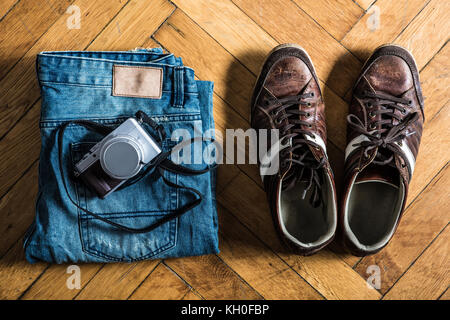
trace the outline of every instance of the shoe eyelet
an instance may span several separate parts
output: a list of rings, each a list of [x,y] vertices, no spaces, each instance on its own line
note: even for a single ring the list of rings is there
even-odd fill
[[[403,115],[406,115],[407,111],[406,109],[402,109],[401,112]]]
[[[374,118],[376,116],[374,112],[372,110],[369,114],[370,118]]]
[[[412,100],[409,100],[408,103],[409,106],[413,105],[412,104]]]
[[[306,114],[306,118],[307,116],[309,118],[311,115],[308,111]]]
[[[376,127],[375,123],[370,123],[369,125],[369,129],[373,130],[377,128]]]
[[[368,107],[372,107],[372,103],[371,102],[367,102],[366,105]]]
[[[316,96],[315,95],[314,92],[311,92],[310,95],[312,97]]]
[[[403,142],[401,141],[399,141],[398,144],[401,148],[403,146]]]
[[[312,128],[312,125],[310,124],[307,125],[308,128]]]
[[[309,103],[308,101],[307,106],[310,107],[311,105],[310,101]]]
[[[282,146],[288,146],[289,144],[289,139],[285,137],[283,137],[280,142]]]

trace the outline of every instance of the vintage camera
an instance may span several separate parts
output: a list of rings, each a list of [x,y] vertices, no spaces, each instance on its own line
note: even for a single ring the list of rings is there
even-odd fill
[[[137,175],[141,169],[159,154],[161,153],[161,149],[155,141],[140,124],[135,118],[129,118],[99,142],[91,148],[75,166],[75,176],[81,178],[91,189],[97,193],[100,198],[104,198],[115,190],[127,180]]]

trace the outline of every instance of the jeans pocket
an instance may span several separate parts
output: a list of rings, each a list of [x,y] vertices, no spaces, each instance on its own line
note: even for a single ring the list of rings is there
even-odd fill
[[[108,195],[105,199],[101,199],[82,182],[78,180],[73,181],[77,205],[113,222],[132,228],[143,228],[156,222],[177,208],[177,193],[175,189],[167,186],[155,172],[146,176],[138,182]],[[92,216],[82,210],[78,210],[78,220],[82,247],[85,252],[110,261],[132,261],[148,259],[169,249],[176,245],[178,219],[173,219],[146,233],[133,233],[122,230]],[[73,164],[77,163],[96,142],[78,142],[71,144],[71,156]],[[170,181],[176,183],[177,175],[167,171],[164,176]]]

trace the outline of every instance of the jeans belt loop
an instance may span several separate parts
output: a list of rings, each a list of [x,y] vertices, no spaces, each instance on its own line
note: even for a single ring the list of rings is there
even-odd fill
[[[173,103],[174,107],[182,108],[184,105],[184,67],[176,67],[174,68],[173,99]]]

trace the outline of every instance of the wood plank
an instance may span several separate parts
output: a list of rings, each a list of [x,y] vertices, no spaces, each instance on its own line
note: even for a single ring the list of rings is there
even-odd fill
[[[166,19],[175,10],[175,6],[168,0],[154,0],[150,2],[143,0],[131,0],[126,6],[102,32],[98,38],[90,45],[88,49],[93,51],[114,50],[129,50],[134,48],[146,38],[148,38]]]
[[[222,206],[218,206],[219,214],[220,256],[225,262],[229,266],[266,299],[323,299],[316,291],[265,245],[253,235],[227,210]]]
[[[243,73],[239,77],[250,79],[247,83],[248,90],[247,95],[250,95],[250,88],[253,84],[255,77],[209,36],[181,11],[177,11],[166,21],[170,25],[177,25],[174,27],[161,27],[154,37],[167,49],[171,52],[175,54],[183,57],[185,64],[194,68],[199,79],[214,80],[215,93],[213,98],[214,108],[214,117],[216,125],[225,138],[225,129],[236,129],[241,128],[245,130],[249,128],[248,117],[249,119],[249,112],[248,97],[237,97],[237,95],[231,95],[235,98],[227,101],[222,96],[229,87],[226,75],[223,74],[224,64],[237,65]],[[261,183],[259,173],[255,167],[243,164],[238,166],[243,170],[258,183]],[[197,48],[199,45],[204,46],[205,50],[212,50],[201,55]],[[143,46],[154,45],[153,41],[147,41]],[[241,113],[241,108],[244,103],[246,111]],[[191,34],[196,39],[189,39]],[[241,104],[232,106],[233,102]],[[167,33],[174,33],[172,36]]]
[[[341,97],[348,99],[355,75],[359,72],[361,63],[337,42],[355,20],[355,13],[372,5],[382,7],[381,36],[375,36],[379,31],[358,34],[352,44],[363,45],[368,55],[378,41],[393,41],[411,49],[418,60],[425,99],[426,123],[418,160],[408,199],[409,207],[392,243],[377,255],[364,259],[351,270],[359,258],[325,249],[315,256],[304,258],[287,252],[276,237],[256,165],[223,165],[219,167],[218,188],[221,254],[217,255],[169,260],[167,266],[162,263],[148,276],[152,268],[145,268],[147,263],[156,265],[159,261],[106,265],[94,264],[82,266],[82,290],[68,290],[65,284],[68,275],[64,266],[49,266],[45,262],[31,265],[24,261],[21,237],[33,218],[34,200],[27,195],[37,193],[37,159],[39,155],[39,91],[35,82],[34,63],[35,53],[45,49],[84,49],[94,39],[88,50],[127,50],[143,44],[156,45],[149,36],[175,8],[170,1],[156,0],[146,6],[142,0],[96,5],[83,0],[77,2],[82,10],[82,29],[67,35],[65,7],[69,5],[70,0],[57,2],[63,10],[46,11],[50,18],[30,33],[24,34],[24,25],[11,23],[29,20],[36,25],[45,13],[29,11],[11,18],[18,6],[36,6],[21,0],[3,19],[1,10],[8,10],[14,0],[4,0],[0,6],[0,29],[5,30],[10,42],[3,46],[0,35],[0,54],[5,53],[14,59],[2,59],[5,66],[0,72],[0,153],[2,180],[0,188],[0,231],[4,234],[0,252],[0,298],[48,299],[127,298],[160,298],[183,299],[222,298],[322,298],[380,298],[378,291],[366,289],[365,282],[367,265],[377,263],[382,269],[382,293],[387,293],[386,298],[449,299],[448,279],[448,228],[436,238],[449,221],[447,211],[448,159],[442,151],[448,149],[449,140],[445,134],[450,113],[448,106],[448,32],[450,24],[445,17],[449,4],[435,0],[417,0],[390,2],[383,0],[339,0],[330,5],[330,0],[305,1],[301,0],[260,0],[256,3],[240,0],[198,0],[174,1],[179,6],[177,24],[161,27],[179,34],[178,39],[166,30],[163,45],[192,65],[202,80],[216,80],[214,99],[214,116],[217,128],[222,132],[227,128],[248,128],[248,102],[255,77],[267,52],[280,42],[298,42],[311,52],[308,46],[315,47],[313,59],[322,81],[330,142],[327,147],[340,193],[343,150],[345,142],[347,104]],[[370,9],[354,27],[368,29],[364,21],[373,13]],[[2,28],[8,20],[12,28]],[[11,30],[19,30],[15,39]],[[398,8],[392,12],[382,8]],[[353,28],[344,39],[352,35]]]
[[[160,263],[150,275],[145,280],[129,298],[131,300],[179,300],[184,299],[188,294],[190,298],[199,298],[183,280],[171,270],[167,268],[164,264]]]
[[[215,82],[214,90],[220,97],[231,105],[245,119],[249,120],[249,99],[254,81],[254,77],[244,66],[234,59],[216,42],[211,39],[205,42],[205,37],[208,37],[195,23],[180,10],[176,10],[164,25],[155,33],[153,37],[172,53],[183,57],[185,65],[193,67],[198,77],[203,80],[210,80]]]
[[[280,247],[277,245],[279,244],[272,221],[271,222],[266,196],[263,190],[244,174],[240,173],[217,197],[219,203],[232,213],[246,226],[259,237],[259,235],[267,235],[260,239],[277,251]],[[246,190],[246,192],[241,191]]]
[[[303,47],[308,52],[317,68],[316,70],[319,77],[334,91],[342,98],[346,92],[352,85],[357,76],[361,63],[312,19],[292,2],[288,0],[259,0],[255,1],[237,0],[232,1],[237,5],[252,19],[267,32],[280,43],[297,43]]]
[[[448,92],[448,88],[450,85],[450,66],[448,62],[450,61],[450,45],[446,44],[444,48],[434,56],[432,60],[426,65],[420,73],[421,84],[425,100],[425,113],[426,121],[431,120],[439,111],[442,108],[443,104],[448,102],[449,97]]]
[[[355,256],[351,254],[343,248],[341,243],[336,239],[326,248],[331,251],[349,266],[349,267],[354,268],[362,258]],[[365,274],[364,277],[366,276]]]
[[[430,0],[401,0],[397,1],[385,0],[378,0],[366,13],[342,40],[342,44],[358,57],[362,61],[366,60],[370,55],[374,49],[383,44],[392,42],[400,33],[423,8]],[[374,23],[375,19],[379,16],[379,24],[377,27]]]
[[[403,46],[410,50],[413,54],[419,69],[420,70],[449,39],[450,23],[450,19],[448,19],[448,12],[450,12],[450,1],[432,0],[428,4],[403,32],[396,38],[394,42]]]
[[[450,137],[442,132],[448,132],[448,124],[450,120],[450,105],[447,103],[434,118],[425,124],[415,168],[408,192],[407,206],[417,196],[448,161],[448,156],[443,156],[443,150],[448,150],[450,147]]]
[[[234,110],[231,106],[215,93],[213,95],[213,115],[216,129],[225,137],[225,129],[236,129],[241,128],[246,131],[250,126],[248,122]],[[240,166],[221,165],[218,167],[217,188],[217,194],[236,176],[242,171],[246,172],[254,181],[260,185],[262,185],[258,169],[253,166],[244,165],[238,165]],[[145,42],[141,44],[141,47],[150,48],[161,47],[153,38],[148,38]],[[224,143],[224,157],[226,157],[225,151],[226,148]]]
[[[140,43],[139,47],[144,48],[162,48],[164,52],[168,52],[167,51],[164,47],[163,49],[160,44],[156,42],[153,38],[149,37],[148,37],[141,43]]]
[[[216,192],[217,194],[221,193],[230,182],[239,175],[241,171],[240,171],[238,167],[233,165],[229,165],[223,164],[225,165],[219,165],[217,171],[217,187]]]
[[[322,91],[325,107],[325,111],[327,130],[327,139],[337,146],[341,151],[345,150],[346,144],[346,132],[347,122],[346,118],[348,113],[348,103],[336,94],[326,85],[322,85]]]
[[[175,0],[174,3],[190,18],[238,60],[242,62],[255,75],[257,75],[267,54],[279,43],[263,30],[230,0],[219,1],[211,0]],[[231,20],[236,23],[230,23]]]
[[[152,272],[159,262],[159,260],[149,260],[147,261],[128,263],[120,263],[106,264],[82,290],[76,298],[78,300],[90,300],[94,299],[111,300],[118,300],[127,299],[144,279],[148,274]]]
[[[14,140],[18,140],[25,139],[30,150],[34,152],[37,158],[39,150],[39,145],[37,128],[34,128],[28,125],[30,123],[37,123],[39,116],[39,108],[35,107],[32,111],[28,113],[25,119],[23,119],[27,121],[22,121],[16,126],[8,137],[12,136]],[[23,161],[15,163],[19,168],[24,165],[33,157],[21,157]],[[2,145],[8,148],[12,146],[17,146],[21,144],[12,143],[6,139]],[[15,154],[15,152],[8,151],[2,154]],[[39,291],[40,289],[40,284],[36,289],[32,289]],[[21,172],[18,170],[13,170],[14,173]],[[38,139],[35,142],[33,138]],[[23,143],[22,147],[21,151],[23,151]],[[101,39],[102,35],[98,38]],[[83,293],[82,297],[85,295]],[[30,213],[32,214],[32,210]],[[86,292],[90,292],[89,290]]]
[[[46,31],[54,22],[64,14],[66,9],[73,1],[48,0],[43,3],[36,1],[19,1],[4,19],[0,20],[0,30],[3,30],[0,34],[0,79],[2,79],[15,64]],[[13,4],[12,1],[2,1],[0,8],[0,18],[3,14],[2,13],[8,6]]]
[[[226,129],[241,129],[245,131],[250,128],[249,123],[245,120],[226,103],[218,95],[214,94],[213,98],[214,112],[213,110],[216,128],[223,138],[223,152],[224,154],[223,165],[219,166],[218,171],[218,181],[217,192],[220,192],[225,185],[229,183],[229,181],[235,177],[239,171],[245,172],[253,181],[262,186],[262,182],[260,176],[259,171],[256,166],[248,164],[248,158],[244,164],[239,164],[236,166],[226,164],[229,163],[236,163],[237,161],[236,154],[237,156],[237,144],[234,145],[234,160],[227,153]],[[245,149],[248,155],[249,145],[249,141],[245,140]],[[228,143],[232,143],[229,140]]]
[[[24,173],[28,169],[32,163],[38,159],[40,150],[40,136],[38,123],[40,115],[40,101],[32,107],[21,120],[0,142],[0,172],[2,172],[2,182],[0,185],[0,196],[3,196],[11,187]],[[24,188],[32,188],[32,185],[25,185]],[[26,157],[23,156],[26,153]]]
[[[381,283],[381,292],[384,293],[401,277],[403,273],[409,266],[425,249],[429,244],[445,227],[450,219],[450,214],[447,209],[450,204],[450,198],[448,194],[448,187],[450,183],[450,167],[447,165],[438,175],[418,198],[412,204],[405,212],[402,220],[394,237],[386,248],[374,255],[363,258],[355,269],[363,276],[366,276],[366,270],[371,265],[376,265],[380,267],[382,280]]]
[[[171,259],[165,260],[165,263],[196,290],[200,295],[206,299],[261,299],[260,295],[246,283],[216,255],[205,255],[205,256]]]
[[[5,192],[31,163],[38,158],[40,141],[39,140],[39,133],[37,125],[39,118],[39,105],[32,108],[26,115],[8,134],[0,143],[1,156],[5,158],[3,164],[5,167],[3,171],[8,173],[5,177],[5,183],[0,188],[1,192]],[[151,20],[142,19],[140,26],[149,32],[153,32],[159,26],[158,22],[166,15],[170,14],[174,6],[164,7],[161,1],[152,2],[156,7],[148,6],[140,12],[147,18],[149,13],[155,9],[159,9],[160,18]],[[117,46],[123,46],[128,45],[131,47],[135,45],[130,42],[135,38],[129,39],[127,35],[130,33],[126,27],[123,31],[125,36],[113,41],[107,40],[114,38],[115,30],[107,27],[93,43],[92,48],[98,39],[105,45],[104,50],[113,49]],[[112,22],[120,21],[124,27],[130,20],[129,16],[136,17],[132,14],[136,9],[136,4],[121,11]],[[15,209],[19,204],[16,200],[13,205],[8,205],[12,210],[11,220],[20,214],[23,218],[29,217],[21,212]],[[97,7],[90,8],[90,15],[95,16],[99,14],[96,11],[102,12],[110,6],[103,7],[100,3]],[[23,190],[25,189],[35,195],[37,193],[32,190],[38,184],[26,184],[22,190],[25,194],[31,194]],[[30,202],[29,207],[33,206],[29,212],[31,216],[33,213],[34,204]],[[19,156],[25,152],[28,156],[27,157]],[[16,233],[16,237],[20,237],[23,233]],[[106,15],[104,18],[105,23],[108,21]],[[45,42],[46,34],[41,40]],[[10,159],[13,154],[18,157]],[[141,38],[148,37],[144,33]],[[14,149],[21,146],[20,151]],[[91,45],[87,48],[91,49]],[[15,235],[11,235],[12,239]],[[33,123],[36,125],[29,125]]]
[[[15,182],[22,174],[24,169],[28,168],[32,161],[38,157],[40,141],[39,138],[38,123],[40,114],[39,105],[33,107],[17,125],[0,142],[0,158],[3,162],[0,166],[0,170],[6,173],[4,177],[3,183],[0,187],[0,195],[10,188],[11,184]],[[141,18],[135,17],[136,1],[133,1],[119,13],[109,25],[110,26],[120,22],[122,26],[122,37],[116,37],[117,30],[109,27],[102,31],[98,37],[86,48],[90,50],[102,48],[102,50],[112,50],[128,48],[134,48],[138,42],[135,40],[135,36],[130,37],[129,23],[134,26],[134,22],[137,21],[141,29],[150,33],[156,30],[162,20],[172,12],[173,6],[167,6],[167,0],[153,1],[150,7],[147,3],[145,8],[140,8]],[[34,60],[33,65],[28,66],[32,69],[28,78],[23,79],[27,83],[21,83],[20,88],[16,88],[24,95],[16,98],[20,100],[16,103],[22,103],[21,99],[27,99],[27,103],[39,97],[39,90],[35,84],[34,65]],[[46,34],[39,42],[37,46],[44,45],[45,41],[50,41],[53,39],[48,39]],[[98,13],[94,10],[104,10],[100,4],[99,7],[90,9],[94,16]],[[144,33],[135,33],[142,37],[139,41],[143,41],[148,35]],[[147,20],[148,16],[153,14],[157,11],[159,16],[151,16],[155,19]],[[31,91],[26,93],[21,91],[31,85],[32,87]],[[21,109],[15,102],[11,106]],[[26,151],[28,157],[21,156]],[[101,26],[92,26],[93,30]],[[86,46],[91,39],[86,39]],[[140,6],[145,1],[139,1]],[[33,51],[39,51],[33,47]],[[51,29],[48,33],[53,34]],[[101,44],[97,46],[97,41]],[[0,132],[2,127],[0,123]]]
[[[264,191],[259,188],[253,181],[243,174],[241,174],[231,182],[218,197],[218,202],[231,212],[245,225],[270,247],[300,275],[327,299],[380,299],[379,292],[367,288],[365,280],[350,267],[333,253],[328,250],[323,250],[311,257],[304,257],[289,253],[280,242],[276,234],[270,214]],[[245,194],[242,190],[246,190]]]
[[[196,293],[192,290],[191,290],[181,299],[184,300],[202,300],[202,297],[201,297]]]
[[[355,271],[349,265],[343,261],[335,254],[329,250],[327,249],[321,251],[310,259],[292,254],[285,254],[281,257],[289,264],[305,279],[317,290],[328,299],[336,299],[372,300],[380,299],[380,295],[378,291],[368,288],[366,282],[366,277],[357,276]]]
[[[213,115],[216,128],[222,135],[224,139],[226,134],[225,129],[236,129],[241,128],[246,131],[250,126],[248,121],[238,114],[233,108],[215,93],[213,96]]]
[[[25,300],[69,300],[74,298],[80,291],[80,289],[70,287],[66,284],[69,278],[69,282],[74,273],[68,273],[68,269],[69,265],[65,264],[61,265],[53,264],[48,268],[42,274],[25,293],[21,298]],[[81,279],[80,283],[82,288],[92,279],[102,266],[101,264],[82,264],[77,265],[80,269],[80,273]]]
[[[449,255],[450,229],[448,226],[419,258],[403,276],[383,298],[387,300],[394,299],[422,300],[435,299],[439,298],[440,294],[449,287],[450,272]]]
[[[217,47],[218,52],[210,52],[215,44],[213,38],[230,53],[226,59],[228,64],[232,64],[236,57],[254,76],[248,75],[248,82],[253,83],[255,79],[254,75],[258,74],[266,56],[278,43],[250,19],[230,1],[216,1],[206,0],[198,1],[190,0],[174,2],[190,16],[179,15],[181,20],[182,16],[187,21],[184,27],[176,26],[184,34],[193,33],[197,35],[196,44],[203,42],[209,53],[204,53],[208,56],[213,57],[228,55],[222,48]],[[329,134],[335,144],[344,150],[346,141],[345,119],[348,109],[347,104],[327,86],[322,83],[324,98],[327,108],[327,119]],[[182,43],[177,40],[175,44],[182,49],[175,53],[184,56],[192,56],[191,52],[184,51],[189,44],[189,40],[182,39]],[[191,62],[197,73],[203,75],[203,68],[210,72],[210,67],[199,64],[200,57]],[[161,43],[167,47],[173,47],[171,38],[167,35]],[[193,19],[202,29],[198,28],[194,23],[189,23],[189,17]],[[207,74],[211,77],[220,77],[220,74]],[[230,25],[228,21],[238,21],[240,22]],[[242,116],[248,120],[248,115]],[[234,126],[226,128],[239,128]],[[240,106],[234,106],[237,110]],[[245,99],[249,100],[250,95]],[[203,77],[199,78],[208,79]]]
[[[294,0],[295,3],[310,16],[315,20],[336,39],[340,41],[358,20],[364,12],[353,0],[318,0],[314,1],[304,0]]]
[[[35,68],[35,59],[37,54],[42,51],[61,50],[84,50],[89,44],[126,3],[119,0],[107,1],[96,1],[80,0],[73,3],[81,8],[82,29],[67,29],[66,22],[67,16],[61,16],[52,26],[33,46],[20,60],[0,83],[0,137],[4,135],[31,106],[39,97],[40,93],[36,79]]]
[[[3,256],[9,248],[23,236],[28,228],[31,224],[34,218],[35,201],[38,187],[38,164],[36,161],[32,166],[25,174],[0,201],[0,233],[2,236],[2,240],[0,244],[0,256]]]
[[[5,300],[10,300],[19,298],[21,295],[48,266],[48,264],[43,262],[32,264],[28,263],[25,259],[24,251],[21,242],[17,242],[0,260],[0,299]]]
[[[447,288],[444,293],[440,296],[439,300],[450,300],[450,292],[449,288]]]
[[[3,0],[0,4],[0,20],[2,20],[8,12],[9,11],[11,10],[13,6],[19,2],[19,0]]]
[[[355,0],[355,2],[361,6],[364,10],[366,10],[377,0]]]
[[[228,183],[229,183],[242,171],[246,172],[255,182],[261,184],[261,180],[259,174],[259,172],[250,166],[245,164],[237,165],[227,165],[227,162],[231,162],[233,160],[227,156],[226,149],[226,129],[241,128],[245,130],[249,127],[248,123],[241,118],[234,110],[229,108],[227,104],[214,93],[213,101],[214,107],[214,116],[216,128],[223,138],[223,164],[218,166],[217,173],[217,193],[220,193]],[[223,119],[222,115],[226,115],[226,120]],[[246,150],[248,150],[248,144],[246,141]],[[236,154],[236,148],[234,148]]]
[[[259,173],[258,169],[253,165],[244,164],[238,165],[224,163],[218,167],[217,174],[218,176],[216,193],[219,193],[223,191],[225,187],[241,173],[245,174],[257,184],[262,187],[262,182]],[[229,159],[225,153],[225,162]]]

